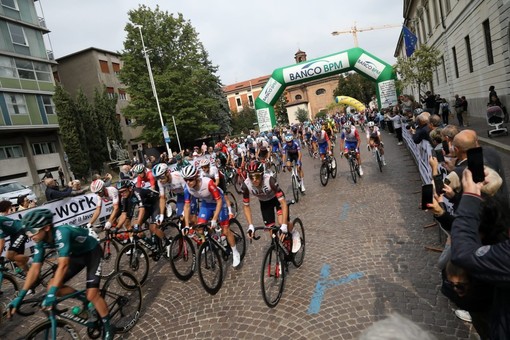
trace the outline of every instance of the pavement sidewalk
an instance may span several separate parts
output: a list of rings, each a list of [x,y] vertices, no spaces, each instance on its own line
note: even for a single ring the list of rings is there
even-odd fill
[[[490,145],[502,151],[510,152],[510,136],[504,134],[500,135],[493,135],[490,139],[488,136],[488,131],[495,128],[488,125],[486,118],[477,116],[469,116],[469,127],[464,127],[461,129],[470,129],[475,130],[477,134],[481,143]],[[459,123],[455,119],[449,123],[455,124]],[[510,129],[510,124],[503,124],[504,127],[508,127]]]

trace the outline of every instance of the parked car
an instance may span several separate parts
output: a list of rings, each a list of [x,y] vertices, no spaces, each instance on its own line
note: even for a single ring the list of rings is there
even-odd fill
[[[17,206],[17,201],[18,197],[24,195],[29,195],[27,196],[31,201],[37,202],[37,197],[32,190],[28,187],[16,181],[10,181],[8,182],[0,183],[0,200],[11,200],[12,204]]]

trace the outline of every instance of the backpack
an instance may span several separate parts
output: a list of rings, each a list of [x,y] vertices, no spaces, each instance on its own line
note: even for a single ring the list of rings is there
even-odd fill
[[[442,113],[445,114],[449,113],[449,109],[448,104],[444,105],[443,105],[442,109]]]

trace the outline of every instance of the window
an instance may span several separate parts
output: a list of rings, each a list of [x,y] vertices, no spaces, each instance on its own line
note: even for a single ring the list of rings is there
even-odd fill
[[[451,5],[450,0],[444,0],[445,6],[445,10],[447,14],[451,11]]]
[[[27,109],[23,95],[6,93],[5,96],[6,101],[8,108],[9,113],[12,114],[28,114]]]
[[[113,87],[107,87],[106,90],[107,95],[109,99],[113,99],[115,98],[115,94],[114,89]]]
[[[40,81],[52,82],[50,65],[46,64],[37,62],[32,62],[34,70],[35,70],[37,80]]]
[[[444,56],[441,56],[441,61],[443,69],[444,79],[445,79],[445,83],[447,83],[448,79],[447,78],[446,68]]]
[[[120,70],[120,64],[118,63],[113,63],[112,61],[112,65],[113,71],[117,76],[119,74]]]
[[[0,77],[4,77],[17,78],[16,71],[16,67],[12,58],[4,57],[5,56],[0,56]]]
[[[55,110],[53,100],[52,102],[52,97],[47,95],[42,95],[42,99],[47,116],[49,114],[55,114]]]
[[[453,46],[452,50],[454,65],[456,78],[459,78],[459,73],[457,59],[456,52],[456,48],[454,47]]]
[[[2,6],[10,8],[16,10],[18,10],[18,7],[17,0],[1,0],[1,2]]]
[[[295,96],[295,100],[302,100],[302,96],[298,94],[298,95]]]
[[[36,78],[31,61],[19,59],[15,59],[15,63],[18,71],[19,78],[24,79],[26,79],[35,80]]]
[[[473,71],[473,63],[471,49],[470,43],[470,39],[469,35],[465,37],[465,42],[467,54],[468,61],[468,65],[470,73],[474,72]]]
[[[52,82],[51,71],[50,67],[48,64],[33,62],[29,60],[13,58],[4,57],[0,57],[0,76],[10,77],[24,79]]]
[[[242,106],[242,103],[240,98],[238,98],[240,97],[236,98],[236,103],[238,107]]]
[[[9,146],[0,146],[0,159],[18,158],[23,157],[24,157],[23,152],[21,145],[13,145]]]
[[[127,98],[125,90],[121,89],[118,89],[119,95],[119,99],[122,100],[127,100]]]
[[[24,32],[22,27],[14,24],[8,23],[8,27],[10,32],[11,38],[12,43],[15,44],[26,46],[28,46]]]
[[[253,96],[252,95],[248,95],[248,98],[249,106],[252,107],[254,106]]]
[[[107,61],[99,60],[100,66],[101,71],[104,73],[110,73],[109,70],[108,66],[108,62]]]
[[[316,91],[316,95],[322,95],[326,93],[326,90],[322,88],[321,88],[317,90]]]
[[[487,55],[488,65],[490,65],[494,64],[491,35],[490,26],[489,20],[487,18],[487,20],[483,22],[483,25],[485,40],[486,51]]]
[[[56,149],[54,143],[52,142],[44,142],[40,143],[33,143],[32,146],[33,154],[36,155],[47,154],[56,153]]]

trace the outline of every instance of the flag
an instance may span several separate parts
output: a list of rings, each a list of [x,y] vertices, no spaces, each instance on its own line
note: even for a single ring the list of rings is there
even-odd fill
[[[410,30],[405,26],[403,26],[403,32],[404,40],[406,48],[406,53],[407,57],[410,57],[414,52],[416,47],[417,39],[416,35]]]

